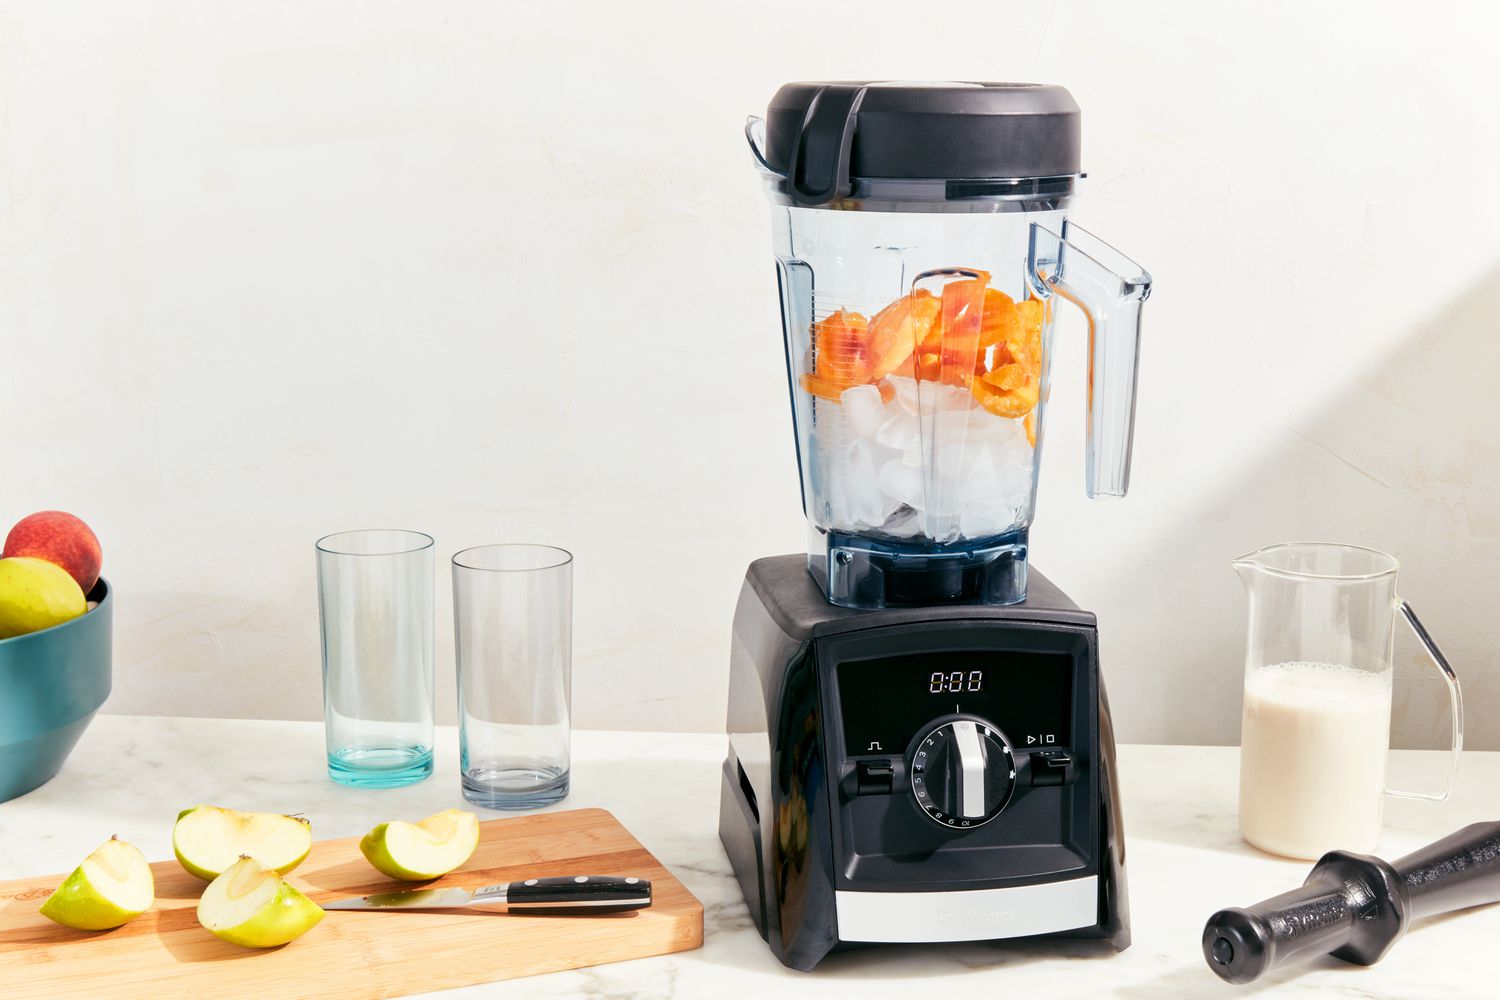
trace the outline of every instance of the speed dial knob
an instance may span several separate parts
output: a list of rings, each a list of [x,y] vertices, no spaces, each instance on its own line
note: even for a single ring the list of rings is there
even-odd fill
[[[959,829],[977,827],[993,819],[1009,802],[1015,783],[1015,763],[1003,733],[981,718],[960,717],[934,726],[919,736],[914,748],[909,769],[913,793],[919,805],[930,818],[948,827]]]

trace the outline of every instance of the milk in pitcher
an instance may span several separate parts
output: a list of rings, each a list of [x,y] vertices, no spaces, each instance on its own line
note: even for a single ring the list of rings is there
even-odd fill
[[[1295,858],[1315,859],[1333,848],[1369,854],[1375,849],[1381,829],[1391,710],[1390,675],[1337,664],[1299,661],[1274,664],[1252,670],[1246,684],[1242,722],[1240,792],[1240,822],[1243,839],[1264,851]]]

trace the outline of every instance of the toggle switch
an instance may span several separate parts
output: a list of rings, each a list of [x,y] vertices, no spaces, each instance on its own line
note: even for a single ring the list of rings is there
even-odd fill
[[[890,794],[893,786],[893,766],[890,760],[878,760],[874,761],[862,761],[857,763],[857,791],[859,795]]]
[[[1032,786],[1058,786],[1070,783],[1074,775],[1074,760],[1068,752],[1057,750],[1033,751],[1030,756]]]

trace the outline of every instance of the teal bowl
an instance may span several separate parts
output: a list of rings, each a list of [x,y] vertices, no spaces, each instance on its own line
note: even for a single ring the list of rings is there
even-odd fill
[[[16,797],[43,785],[57,773],[110,692],[112,660],[111,589],[102,577],[88,596],[98,607],[71,621],[30,634],[0,640],[0,803]]]

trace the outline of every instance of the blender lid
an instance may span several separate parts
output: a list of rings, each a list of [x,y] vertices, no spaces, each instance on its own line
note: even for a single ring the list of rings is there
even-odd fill
[[[1080,109],[1068,91],[1060,86],[1030,83],[853,81],[786,83],[772,98],[765,117],[766,161],[771,169],[787,178],[787,192],[796,204],[820,205],[849,195],[851,178],[954,180],[1007,180],[1072,176],[1080,174]]]

